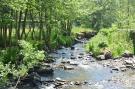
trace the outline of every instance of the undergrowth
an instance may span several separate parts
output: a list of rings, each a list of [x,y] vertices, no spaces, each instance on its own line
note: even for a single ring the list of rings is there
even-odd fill
[[[33,66],[39,63],[39,62],[44,60],[45,58],[44,51],[40,51],[36,48],[30,43],[23,40],[22,40],[18,42],[18,46],[14,47],[7,48],[3,50],[0,51],[0,85],[5,84],[7,84],[9,82],[10,78],[9,79],[9,74],[13,76],[11,77],[14,79],[20,78],[18,77],[23,77],[27,75],[29,69],[32,68],[33,68]]]
[[[131,38],[130,37],[130,31],[128,30],[117,30],[119,29],[115,26],[112,26],[112,28],[101,29],[97,35],[91,39],[90,40],[88,44],[86,45],[86,49],[87,51],[91,51],[96,55],[98,55],[102,53],[106,50],[110,51],[114,57],[120,56],[121,55],[126,51],[128,50],[129,51],[133,53],[133,48],[134,50],[133,43],[133,42]]]

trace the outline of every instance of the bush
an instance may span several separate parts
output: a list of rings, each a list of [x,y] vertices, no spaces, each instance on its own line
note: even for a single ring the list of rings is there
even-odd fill
[[[1,77],[0,81],[1,79],[0,83],[3,83],[4,82],[5,84],[8,79],[8,74],[12,74],[15,78],[22,77],[26,75],[27,75],[28,70],[37,64],[41,61],[43,61],[45,57],[44,52],[45,51],[40,51],[36,49],[38,48],[34,48],[34,46],[30,43],[23,40],[22,40],[17,43],[20,45],[14,48],[11,48],[3,50],[0,53],[1,53],[0,58],[0,79]]]
[[[10,63],[8,62],[15,63],[19,52],[19,48],[17,47],[12,47],[8,48],[4,49],[6,50],[1,50],[0,53],[0,61],[5,64],[6,64]]]

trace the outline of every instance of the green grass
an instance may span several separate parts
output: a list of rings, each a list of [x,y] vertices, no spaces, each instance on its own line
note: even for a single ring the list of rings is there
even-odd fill
[[[53,32],[52,30],[50,42],[52,42],[50,44],[52,49],[56,49],[60,47],[61,46],[71,46],[74,40],[74,38],[71,34],[71,36],[66,36],[62,34],[61,33],[59,30],[54,30]]]
[[[98,54],[102,53],[107,50],[107,51],[111,51],[112,55],[115,57],[122,55],[126,50],[127,50],[133,53],[133,48],[134,50],[132,39],[131,41],[130,35],[130,31],[128,30],[118,30],[118,28],[114,26],[111,28],[105,29],[101,29],[97,35],[91,39],[87,45],[86,44],[86,49],[87,51],[91,51],[96,55],[100,55]]]
[[[94,31],[92,29],[88,28],[77,27],[73,27],[72,32],[74,34],[84,32],[89,32]]]

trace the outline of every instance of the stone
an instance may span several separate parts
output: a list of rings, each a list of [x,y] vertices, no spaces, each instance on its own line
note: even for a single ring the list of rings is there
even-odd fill
[[[77,81],[73,84],[76,85],[80,85],[83,84],[79,81]]]
[[[127,64],[126,65],[127,68],[132,68],[134,66]]]
[[[72,56],[71,55],[70,59],[76,59],[76,57]]]
[[[84,85],[88,84],[88,82],[86,81],[84,81],[83,84]]]
[[[83,61],[82,64],[85,65],[89,65],[88,61]]]
[[[70,61],[63,61],[60,63],[65,64],[70,64]]]
[[[130,51],[125,51],[122,55],[122,56],[127,58],[132,57],[133,57],[133,53],[129,52]]]
[[[55,62],[54,59],[50,58],[48,58],[43,62],[47,63],[51,63]]]
[[[78,58],[83,58],[83,56],[81,55],[79,55]]]
[[[79,55],[84,55],[84,53],[79,53]]]
[[[37,73],[40,75],[49,74],[53,74],[54,70],[51,68],[41,67],[41,68],[37,70]]]
[[[119,71],[119,68],[115,67],[113,68],[112,69],[112,70]]]
[[[61,82],[66,82],[66,80],[62,80],[61,78],[56,78],[56,81]]]
[[[51,65],[47,63],[43,63],[39,64],[45,67],[49,67],[47,68],[51,67]]]
[[[28,75],[28,76],[21,80],[21,84],[24,85],[29,84],[29,86],[36,87],[34,86],[38,86],[38,84],[42,82],[41,79],[41,77],[35,72],[32,73]]]
[[[131,65],[133,64],[133,61],[131,60],[124,60],[126,64]]]
[[[93,56],[93,53],[91,52],[90,51],[88,55],[90,56]]]
[[[100,60],[105,60],[105,55],[101,55],[97,56],[97,59]]]
[[[119,69],[123,72],[124,72],[128,69],[126,67],[122,67]]]
[[[77,66],[79,64],[76,62],[70,62],[70,65]]]
[[[71,46],[71,50],[74,50],[76,48],[73,46]]]
[[[60,64],[55,67],[57,68],[64,68],[65,66],[65,64]]]
[[[62,54],[65,55],[63,54],[67,54],[63,52]]]
[[[106,52],[105,54],[104,52],[105,58],[106,59],[112,59],[112,55],[111,52]]]
[[[64,70],[73,70],[74,68],[70,66],[64,66]]]
[[[74,81],[73,83],[71,80],[70,85],[74,85]]]

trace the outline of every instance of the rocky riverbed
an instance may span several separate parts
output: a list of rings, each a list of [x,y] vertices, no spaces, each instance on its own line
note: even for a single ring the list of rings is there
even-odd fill
[[[87,42],[87,40],[83,39],[85,40],[81,40],[81,42],[76,44],[71,47],[67,48],[64,47],[60,49],[55,52],[49,54],[50,57],[49,58],[54,60],[47,61],[44,63],[40,64],[40,67],[38,66],[33,69],[30,70],[30,75],[19,84],[18,89],[135,89],[135,63],[135,57],[132,55],[124,54],[122,57],[113,59],[112,58],[108,59],[105,59],[100,61],[95,58],[94,58],[92,53],[86,53],[84,47]]]

